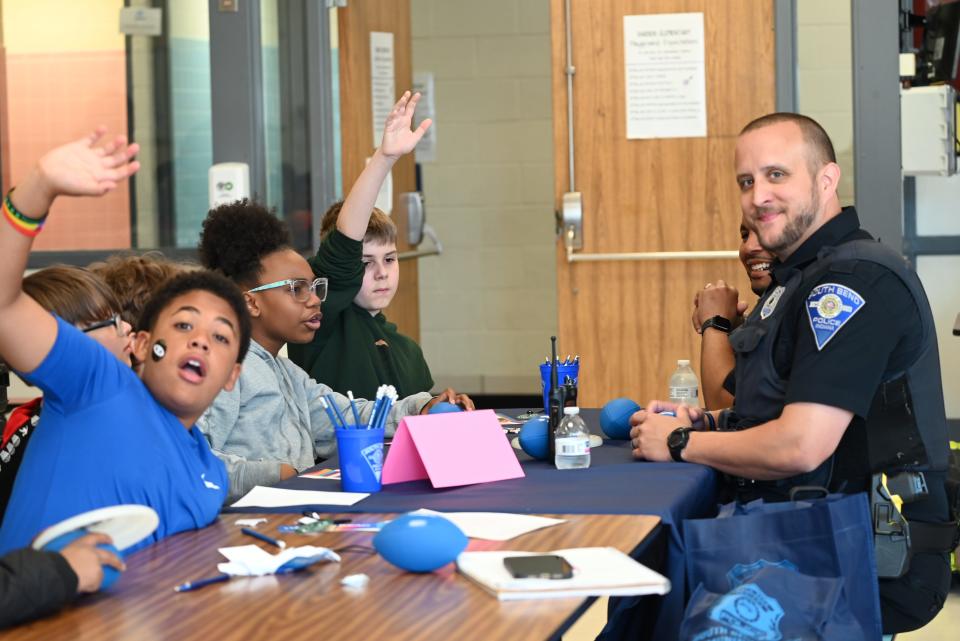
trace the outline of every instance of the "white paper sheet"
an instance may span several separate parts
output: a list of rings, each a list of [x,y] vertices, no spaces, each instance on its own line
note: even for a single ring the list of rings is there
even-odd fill
[[[443,513],[425,509],[421,509],[415,513],[438,515],[448,519],[460,528],[468,538],[472,538],[499,541],[505,541],[539,529],[564,523],[564,520],[538,516],[507,513],[481,512],[467,512]]]
[[[628,139],[703,137],[707,136],[704,21],[702,13],[677,13],[623,16],[624,35],[626,126]]]
[[[413,91],[422,93],[414,117],[413,128],[417,127],[428,118],[433,119],[433,123],[415,148],[416,163],[431,162],[436,161],[437,131],[434,84],[434,74],[430,72],[415,72],[413,76]]]
[[[392,174],[392,168],[387,174],[378,192],[375,203],[375,207],[379,209],[388,215],[392,214],[393,195]],[[365,161],[365,165],[371,161],[373,157],[367,157]]]
[[[395,67],[394,34],[389,32],[370,32],[370,61],[373,147],[378,147],[382,140],[382,134],[385,123],[398,97],[395,88]]]
[[[306,505],[336,505],[351,506],[369,496],[369,493],[334,492],[296,490],[259,486],[255,486],[249,493],[230,506],[233,507],[284,507]]]

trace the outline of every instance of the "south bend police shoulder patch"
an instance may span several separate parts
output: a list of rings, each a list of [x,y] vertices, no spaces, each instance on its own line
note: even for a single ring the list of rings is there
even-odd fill
[[[826,345],[836,334],[866,303],[865,299],[853,290],[845,286],[833,283],[820,284],[812,290],[807,299],[806,308],[818,350],[822,350]]]

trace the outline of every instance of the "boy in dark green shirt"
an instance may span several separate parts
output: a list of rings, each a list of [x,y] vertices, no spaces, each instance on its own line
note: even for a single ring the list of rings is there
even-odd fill
[[[320,328],[311,343],[287,346],[289,357],[317,380],[344,394],[350,391],[362,398],[374,398],[379,384],[393,384],[401,398],[419,392],[430,391],[434,383],[420,347],[414,340],[398,332],[396,325],[387,321],[383,313],[396,293],[399,280],[396,226],[390,218],[374,207],[377,192],[396,159],[384,156],[378,149],[344,201],[333,205],[324,216],[321,228],[322,242],[317,254],[309,260],[315,276],[329,278],[329,287]],[[411,99],[409,108],[415,108],[418,95]],[[429,126],[429,120],[419,126],[423,129]]]

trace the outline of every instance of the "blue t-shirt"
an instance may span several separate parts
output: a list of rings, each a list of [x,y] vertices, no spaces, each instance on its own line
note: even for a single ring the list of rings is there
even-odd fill
[[[42,529],[85,511],[120,504],[142,504],[153,508],[159,514],[160,524],[152,536],[125,551],[129,552],[178,532],[206,526],[216,518],[227,493],[228,481],[223,463],[212,454],[205,438],[195,425],[188,431],[173,414],[159,404],[133,371],[96,342],[57,317],[58,333],[54,346],[40,365],[24,378],[45,391],[41,417],[19,471],[0,531],[0,555],[27,545]]]

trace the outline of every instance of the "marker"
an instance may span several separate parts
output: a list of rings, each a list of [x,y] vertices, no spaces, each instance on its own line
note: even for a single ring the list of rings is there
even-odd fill
[[[283,541],[278,540],[252,529],[245,527],[241,529],[242,533],[277,547],[284,550],[287,544]]]
[[[175,587],[174,592],[182,592],[193,591],[215,583],[226,582],[231,578],[230,575],[224,573],[212,577],[184,583]]]

